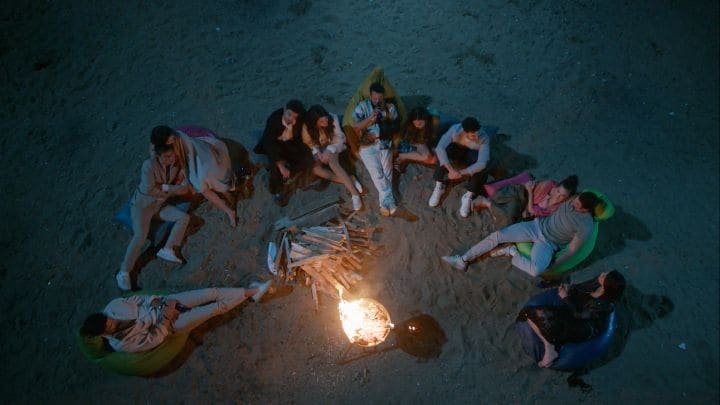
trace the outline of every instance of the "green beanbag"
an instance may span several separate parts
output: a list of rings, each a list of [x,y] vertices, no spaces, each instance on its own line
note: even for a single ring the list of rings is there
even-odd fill
[[[189,336],[189,332],[173,334],[167,337],[162,344],[151,350],[145,352],[129,353],[113,351],[101,336],[85,336],[78,332],[76,338],[80,350],[84,356],[94,363],[120,374],[138,376],[147,376],[156,373],[169,363],[182,351]],[[153,292],[134,292],[127,295],[156,295],[165,293]]]
[[[542,275],[543,278],[554,278],[563,274],[571,270],[590,255],[594,248],[596,242],[599,229],[599,222],[608,219],[614,214],[615,210],[612,203],[605,194],[593,189],[586,189],[582,192],[590,192],[596,195],[601,201],[595,211],[593,229],[590,236],[568,260],[556,266],[549,267]],[[529,242],[516,243],[519,253],[526,257],[530,257],[533,244]],[[565,246],[554,255],[556,259],[565,252],[568,246]]]
[[[352,117],[353,112],[358,103],[369,98],[369,89],[370,85],[376,82],[382,84],[385,89],[385,97],[386,101],[394,104],[397,110],[400,121],[403,122],[407,114],[404,104],[388,79],[384,75],[384,70],[380,67],[376,67],[364,81],[359,86],[344,110],[342,120],[342,126],[347,138],[347,142],[354,157],[358,158],[359,154],[358,143],[358,135],[352,127],[355,123]]]

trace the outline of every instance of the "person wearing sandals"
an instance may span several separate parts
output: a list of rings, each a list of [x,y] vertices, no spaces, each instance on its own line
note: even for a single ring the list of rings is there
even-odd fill
[[[226,313],[236,307],[248,298],[258,302],[270,287],[271,281],[250,283],[250,288],[209,288],[178,293],[164,296],[158,295],[136,295],[112,300],[101,313],[92,314],[86,318],[81,329],[81,334],[88,336],[101,336],[105,338],[112,349],[118,352],[134,353],[148,351],[162,344],[165,339],[173,334],[190,331],[211,318]]]
[[[157,215],[164,221],[174,222],[169,236],[164,247],[157,252],[157,256],[162,259],[178,263],[183,262],[176,254],[175,250],[181,243],[190,219],[189,215],[170,204],[165,203],[169,197],[186,193],[189,189],[188,179],[178,163],[181,159],[177,155],[172,146],[167,144],[163,144],[154,148],[154,156],[148,159],[143,163],[141,171],[141,180],[130,201],[130,208],[133,236],[127,248],[116,279],[119,288],[126,291],[131,289],[130,273],[134,268],[149,232],[151,220]]]
[[[344,185],[351,196],[353,210],[358,211],[362,208],[362,201],[360,195],[362,191],[362,186],[354,175],[354,170],[347,151],[346,138],[340,127],[340,123],[337,115],[330,113],[320,105],[313,105],[307,111],[302,129],[302,140],[311,149],[315,162],[313,169],[313,174],[327,180]]]

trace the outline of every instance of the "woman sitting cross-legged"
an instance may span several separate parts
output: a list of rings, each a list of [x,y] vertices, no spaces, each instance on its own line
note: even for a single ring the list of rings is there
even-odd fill
[[[489,197],[479,196],[473,200],[473,210],[488,209],[493,217],[496,228],[502,228],[510,224],[517,222],[521,219],[532,219],[538,217],[547,217],[557,210],[560,205],[576,192],[578,184],[578,179],[577,175],[572,175],[557,183],[551,180],[535,181],[526,171],[519,175],[509,179],[486,185],[485,189]]]
[[[567,343],[578,343],[587,341],[598,336],[604,332],[607,325],[608,318],[614,309],[614,303],[620,299],[624,291],[626,282],[622,274],[616,271],[601,273],[598,278],[571,286],[563,285],[558,289],[558,294],[561,300],[561,306],[536,306],[524,308],[517,317],[516,322],[526,322],[544,345],[544,356],[538,364],[541,367],[550,367],[558,355],[560,346]]]
[[[313,174],[324,179],[343,185],[352,196],[352,204],[353,210],[357,211],[362,208],[362,201],[360,195],[362,191],[362,186],[354,175],[354,169],[347,152],[346,137],[340,127],[340,123],[337,115],[329,113],[325,108],[319,105],[313,105],[307,111],[302,129],[302,140],[312,151],[315,162],[313,169]]]
[[[232,227],[236,227],[238,218],[235,207],[226,203],[218,194],[222,194],[228,200],[232,200],[228,192],[234,190],[235,182],[235,176],[232,170],[230,156],[226,145],[210,130],[203,128],[191,126],[174,129],[166,126],[157,126],[152,130],[151,141],[151,148],[167,145],[172,145],[178,155],[183,168],[187,173],[187,177],[195,192],[201,193],[211,204],[225,213]],[[184,131],[192,132],[192,136]]]

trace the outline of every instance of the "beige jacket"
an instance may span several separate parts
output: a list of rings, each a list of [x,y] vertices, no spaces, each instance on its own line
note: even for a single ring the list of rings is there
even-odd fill
[[[140,183],[137,188],[131,202],[140,208],[144,208],[154,204],[162,204],[169,197],[175,195],[182,194],[188,191],[188,182],[184,171],[176,165],[171,166],[166,170],[162,165],[157,157],[150,157],[142,164]],[[162,190],[163,184],[169,184],[169,190],[166,192]]]

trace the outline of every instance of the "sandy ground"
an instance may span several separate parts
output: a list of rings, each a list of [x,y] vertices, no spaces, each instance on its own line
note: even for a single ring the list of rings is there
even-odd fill
[[[718,2],[560,1],[384,1],[334,2],[302,0],[273,2],[102,2],[64,1],[5,4],[0,12],[1,183],[0,261],[2,338],[1,397],[9,402],[192,403],[438,403],[528,403],[571,402],[712,403],[719,399],[718,324]],[[250,148],[267,115],[293,96],[341,113],[358,83],[378,64],[410,105],[426,102],[457,118],[469,115],[502,128],[495,155],[511,170],[529,169],[539,177],[559,178],[577,172],[582,184],[602,190],[617,204],[616,216],[602,225],[597,249],[572,279],[581,281],[613,268],[624,272],[631,286],[623,303],[624,327],[612,352],[583,378],[595,388],[589,395],[567,387],[565,373],[539,369],[522,351],[512,320],[523,303],[540,288],[502,257],[475,264],[467,275],[452,273],[437,256],[464,250],[493,230],[489,218],[478,214],[465,221],[456,215],[462,190],[456,188],[437,210],[426,207],[432,186],[431,169],[412,166],[399,182],[401,204],[419,218],[417,222],[378,217],[375,190],[365,197],[368,218],[384,229],[378,240],[387,248],[366,265],[367,276],[357,293],[383,301],[397,322],[422,312],[436,318],[449,339],[438,358],[423,362],[397,349],[341,365],[335,363],[360,351],[346,349],[334,302],[326,299],[316,315],[307,288],[260,305],[248,305],[196,335],[188,357],[167,376],[147,379],[117,376],[86,361],[74,345],[74,334],[85,316],[119,294],[113,277],[131,235],[110,221],[136,185],[150,130],[155,125],[201,124]],[[239,286],[268,275],[263,266],[272,223],[290,210],[327,195],[347,196],[338,186],[296,194],[286,209],[273,206],[266,187],[267,173],[256,175],[254,196],[238,202],[239,226],[231,230],[221,212],[205,204],[194,211],[195,225],[182,250],[189,263],[179,267],[153,259],[143,269],[140,282],[144,287],[183,290],[203,286]],[[361,180],[372,189],[366,170],[358,164]]]

